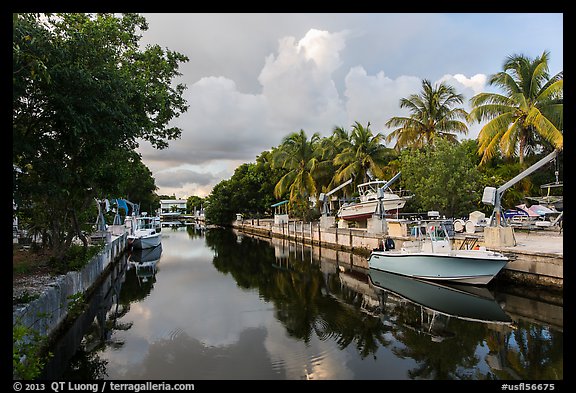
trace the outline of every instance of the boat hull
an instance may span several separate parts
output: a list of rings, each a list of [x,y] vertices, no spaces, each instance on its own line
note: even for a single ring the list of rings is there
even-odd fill
[[[445,281],[476,285],[486,285],[504,268],[508,261],[506,257],[489,251],[469,250],[459,250],[458,253],[451,251],[444,253],[429,253],[425,252],[413,253],[407,253],[400,251],[373,251],[368,261],[369,268],[419,279],[438,281]]]
[[[133,237],[129,237],[129,241],[131,241],[131,244],[134,249],[144,249],[158,247],[161,243],[161,233],[154,233],[156,234]]]
[[[338,213],[338,217],[345,220],[359,220],[372,217],[376,212],[379,201],[375,200],[371,200],[369,201],[357,203],[341,207]],[[383,200],[383,207],[386,212],[393,212],[404,207],[406,200],[400,197],[391,197],[391,198]]]

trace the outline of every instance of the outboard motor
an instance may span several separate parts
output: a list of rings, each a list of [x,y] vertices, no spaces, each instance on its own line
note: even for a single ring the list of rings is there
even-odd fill
[[[395,249],[395,243],[393,239],[389,237],[387,237],[384,243],[385,249],[385,251],[387,251]]]

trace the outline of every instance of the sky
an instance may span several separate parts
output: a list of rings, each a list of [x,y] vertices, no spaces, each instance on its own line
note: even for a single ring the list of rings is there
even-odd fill
[[[143,13],[149,28],[142,33],[141,45],[151,44],[187,55],[189,61],[180,65],[181,76],[173,81],[188,86],[183,95],[189,106],[188,110],[169,124],[182,128],[181,138],[169,142],[169,147],[162,150],[153,149],[148,142],[142,141],[138,150],[155,179],[159,195],[173,195],[183,199],[195,195],[205,198],[216,184],[231,177],[238,166],[255,161],[260,153],[280,145],[283,137],[303,129],[309,137],[316,132],[328,137],[336,126],[350,130],[355,122],[370,126],[371,132],[386,135],[393,131],[384,125],[391,117],[409,115],[408,111],[399,107],[399,100],[421,92],[423,78],[436,84],[444,81],[465,97],[464,109],[469,110],[468,99],[479,92],[502,92],[488,84],[489,76],[501,71],[507,56],[520,54],[534,59],[545,51],[550,52],[549,75],[563,71],[563,13],[240,13]],[[476,138],[482,124],[471,124],[466,139]]]

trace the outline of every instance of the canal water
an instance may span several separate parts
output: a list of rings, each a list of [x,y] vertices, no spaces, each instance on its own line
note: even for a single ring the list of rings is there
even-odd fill
[[[90,300],[89,307],[52,348],[53,355],[41,378],[64,380],[337,380],[461,380],[563,380],[563,304],[561,295],[494,283],[486,288],[466,286],[439,286],[357,268],[352,257],[330,250],[277,239],[262,238],[226,229],[204,229],[191,225],[177,228],[162,228],[162,248],[125,256]]]

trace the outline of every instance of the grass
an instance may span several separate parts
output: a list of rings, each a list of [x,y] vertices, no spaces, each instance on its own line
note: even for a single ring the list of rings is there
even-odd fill
[[[36,250],[32,248],[23,248],[22,246],[14,244],[13,247],[13,276],[16,277],[44,273],[49,273],[51,269],[48,264],[50,256],[45,250]]]

